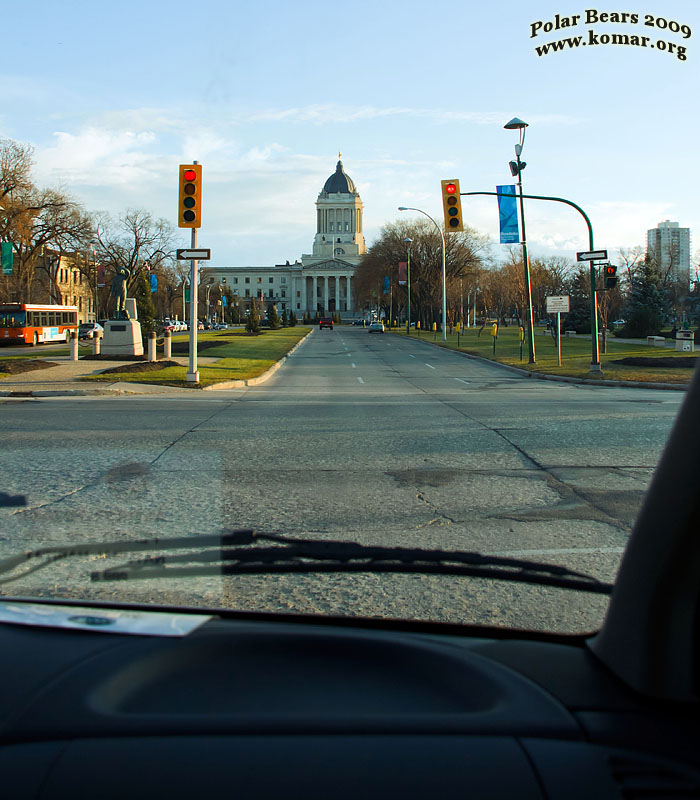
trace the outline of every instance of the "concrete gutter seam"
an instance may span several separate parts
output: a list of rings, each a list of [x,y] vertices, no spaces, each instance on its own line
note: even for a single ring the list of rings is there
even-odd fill
[[[424,341],[413,337],[412,341],[455,353],[463,357],[480,361],[480,362],[490,364],[515,373],[525,377],[556,382],[599,386],[640,388],[679,391],[687,391],[689,384],[679,384],[648,382],[625,381],[585,378],[579,378],[572,376],[560,376],[544,373],[533,372],[495,361],[473,354],[451,349],[433,342]]]

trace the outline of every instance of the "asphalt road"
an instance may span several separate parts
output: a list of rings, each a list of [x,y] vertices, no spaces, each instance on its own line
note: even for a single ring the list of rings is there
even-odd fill
[[[7,400],[1,403],[3,492],[26,495],[25,508],[0,508],[0,555],[53,544],[218,532],[238,527],[373,544],[464,549],[558,563],[610,581],[684,393],[641,389],[592,387],[526,379],[495,366],[415,341],[356,328],[337,328],[314,332],[267,384],[245,390],[150,397]],[[83,559],[58,564],[0,588],[5,594],[51,594],[271,610],[425,618],[568,631],[592,630],[600,623],[607,602],[601,596],[476,579],[379,575],[207,578],[90,584],[89,572],[105,562]]]

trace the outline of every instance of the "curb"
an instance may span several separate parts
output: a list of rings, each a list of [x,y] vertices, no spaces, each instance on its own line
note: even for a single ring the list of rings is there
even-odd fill
[[[90,388],[51,390],[32,390],[0,391],[0,398],[23,398],[93,396],[120,396],[129,395],[156,396],[163,393],[159,392],[142,392],[135,388],[123,387],[125,388]],[[201,389],[203,391],[221,390],[237,388],[244,388],[261,384],[274,375],[292,353],[296,351],[314,331],[313,328],[278,361],[265,372],[255,378],[218,383]],[[163,387],[175,390],[181,389],[185,387]],[[138,387],[138,382],[132,385]]]
[[[433,342],[424,341],[413,337],[411,341],[420,343],[454,353],[460,356],[496,366],[527,378],[567,383],[598,386],[640,388],[673,391],[687,391],[690,384],[681,384],[611,380],[588,378],[579,378],[572,376],[561,376],[544,373],[533,372],[492,360],[480,356],[446,347]]]

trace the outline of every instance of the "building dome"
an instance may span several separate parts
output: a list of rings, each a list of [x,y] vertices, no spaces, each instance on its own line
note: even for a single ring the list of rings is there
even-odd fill
[[[357,191],[353,180],[344,172],[342,162],[340,159],[337,163],[336,170],[327,180],[322,191],[323,194],[339,193],[353,194]]]

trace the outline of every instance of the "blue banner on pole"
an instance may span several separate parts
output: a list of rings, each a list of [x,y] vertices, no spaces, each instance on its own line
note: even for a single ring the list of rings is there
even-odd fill
[[[385,276],[384,280],[383,293],[387,295],[390,291],[390,278],[389,276]]]
[[[13,246],[11,242],[2,242],[0,246],[1,248],[2,275],[13,275]]]
[[[157,277],[155,274],[151,274],[150,277],[150,282],[151,292],[153,293],[157,291]]]
[[[500,227],[500,244],[506,244],[519,243],[520,239],[516,199],[515,189],[515,185],[497,186]]]
[[[225,307],[227,306],[227,298],[224,294],[221,299],[222,303],[222,306]]]

